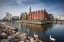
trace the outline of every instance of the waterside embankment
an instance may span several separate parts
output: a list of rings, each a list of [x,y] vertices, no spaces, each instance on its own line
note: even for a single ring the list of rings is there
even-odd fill
[[[45,21],[33,20],[19,20],[15,22],[27,23],[32,24],[43,24],[52,23],[52,21],[48,21],[44,20]]]

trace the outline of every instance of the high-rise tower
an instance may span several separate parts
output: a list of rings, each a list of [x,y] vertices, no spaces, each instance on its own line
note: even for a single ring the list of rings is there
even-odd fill
[[[32,12],[31,11],[31,7],[28,7],[28,13]]]

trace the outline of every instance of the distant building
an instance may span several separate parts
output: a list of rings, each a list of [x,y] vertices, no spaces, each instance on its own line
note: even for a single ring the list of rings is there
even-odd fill
[[[64,16],[53,16],[53,19],[56,20],[64,20]]]
[[[27,12],[23,13],[21,13],[20,18],[21,19],[23,20],[28,19],[27,14]]]
[[[12,15],[7,12],[6,15],[6,20],[12,20]]]
[[[19,16],[14,16],[13,15],[12,20],[19,20]]]
[[[49,16],[47,12],[46,13],[46,9],[43,10],[45,11],[41,10],[42,11],[39,10],[34,12],[34,11],[29,13],[28,15],[28,19],[31,20],[48,20],[49,18]]]
[[[52,20],[53,20],[53,15],[51,14],[47,14],[49,15],[49,19]]]

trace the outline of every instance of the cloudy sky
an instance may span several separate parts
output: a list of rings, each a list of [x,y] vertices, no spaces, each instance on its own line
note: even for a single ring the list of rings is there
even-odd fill
[[[56,16],[59,15],[64,15],[64,0],[0,0],[0,19],[1,19],[6,16],[6,12],[10,12],[9,13],[13,15],[11,16],[21,16],[19,15],[23,12],[28,12],[28,7],[31,6],[31,10],[33,11],[37,11],[43,9],[41,10],[46,9],[47,12],[50,13],[51,13]]]

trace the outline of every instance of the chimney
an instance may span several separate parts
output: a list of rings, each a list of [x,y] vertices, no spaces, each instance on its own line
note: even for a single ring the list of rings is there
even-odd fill
[[[46,12],[46,9],[43,10]]]
[[[30,14],[31,10],[31,7],[28,7],[28,11]]]

